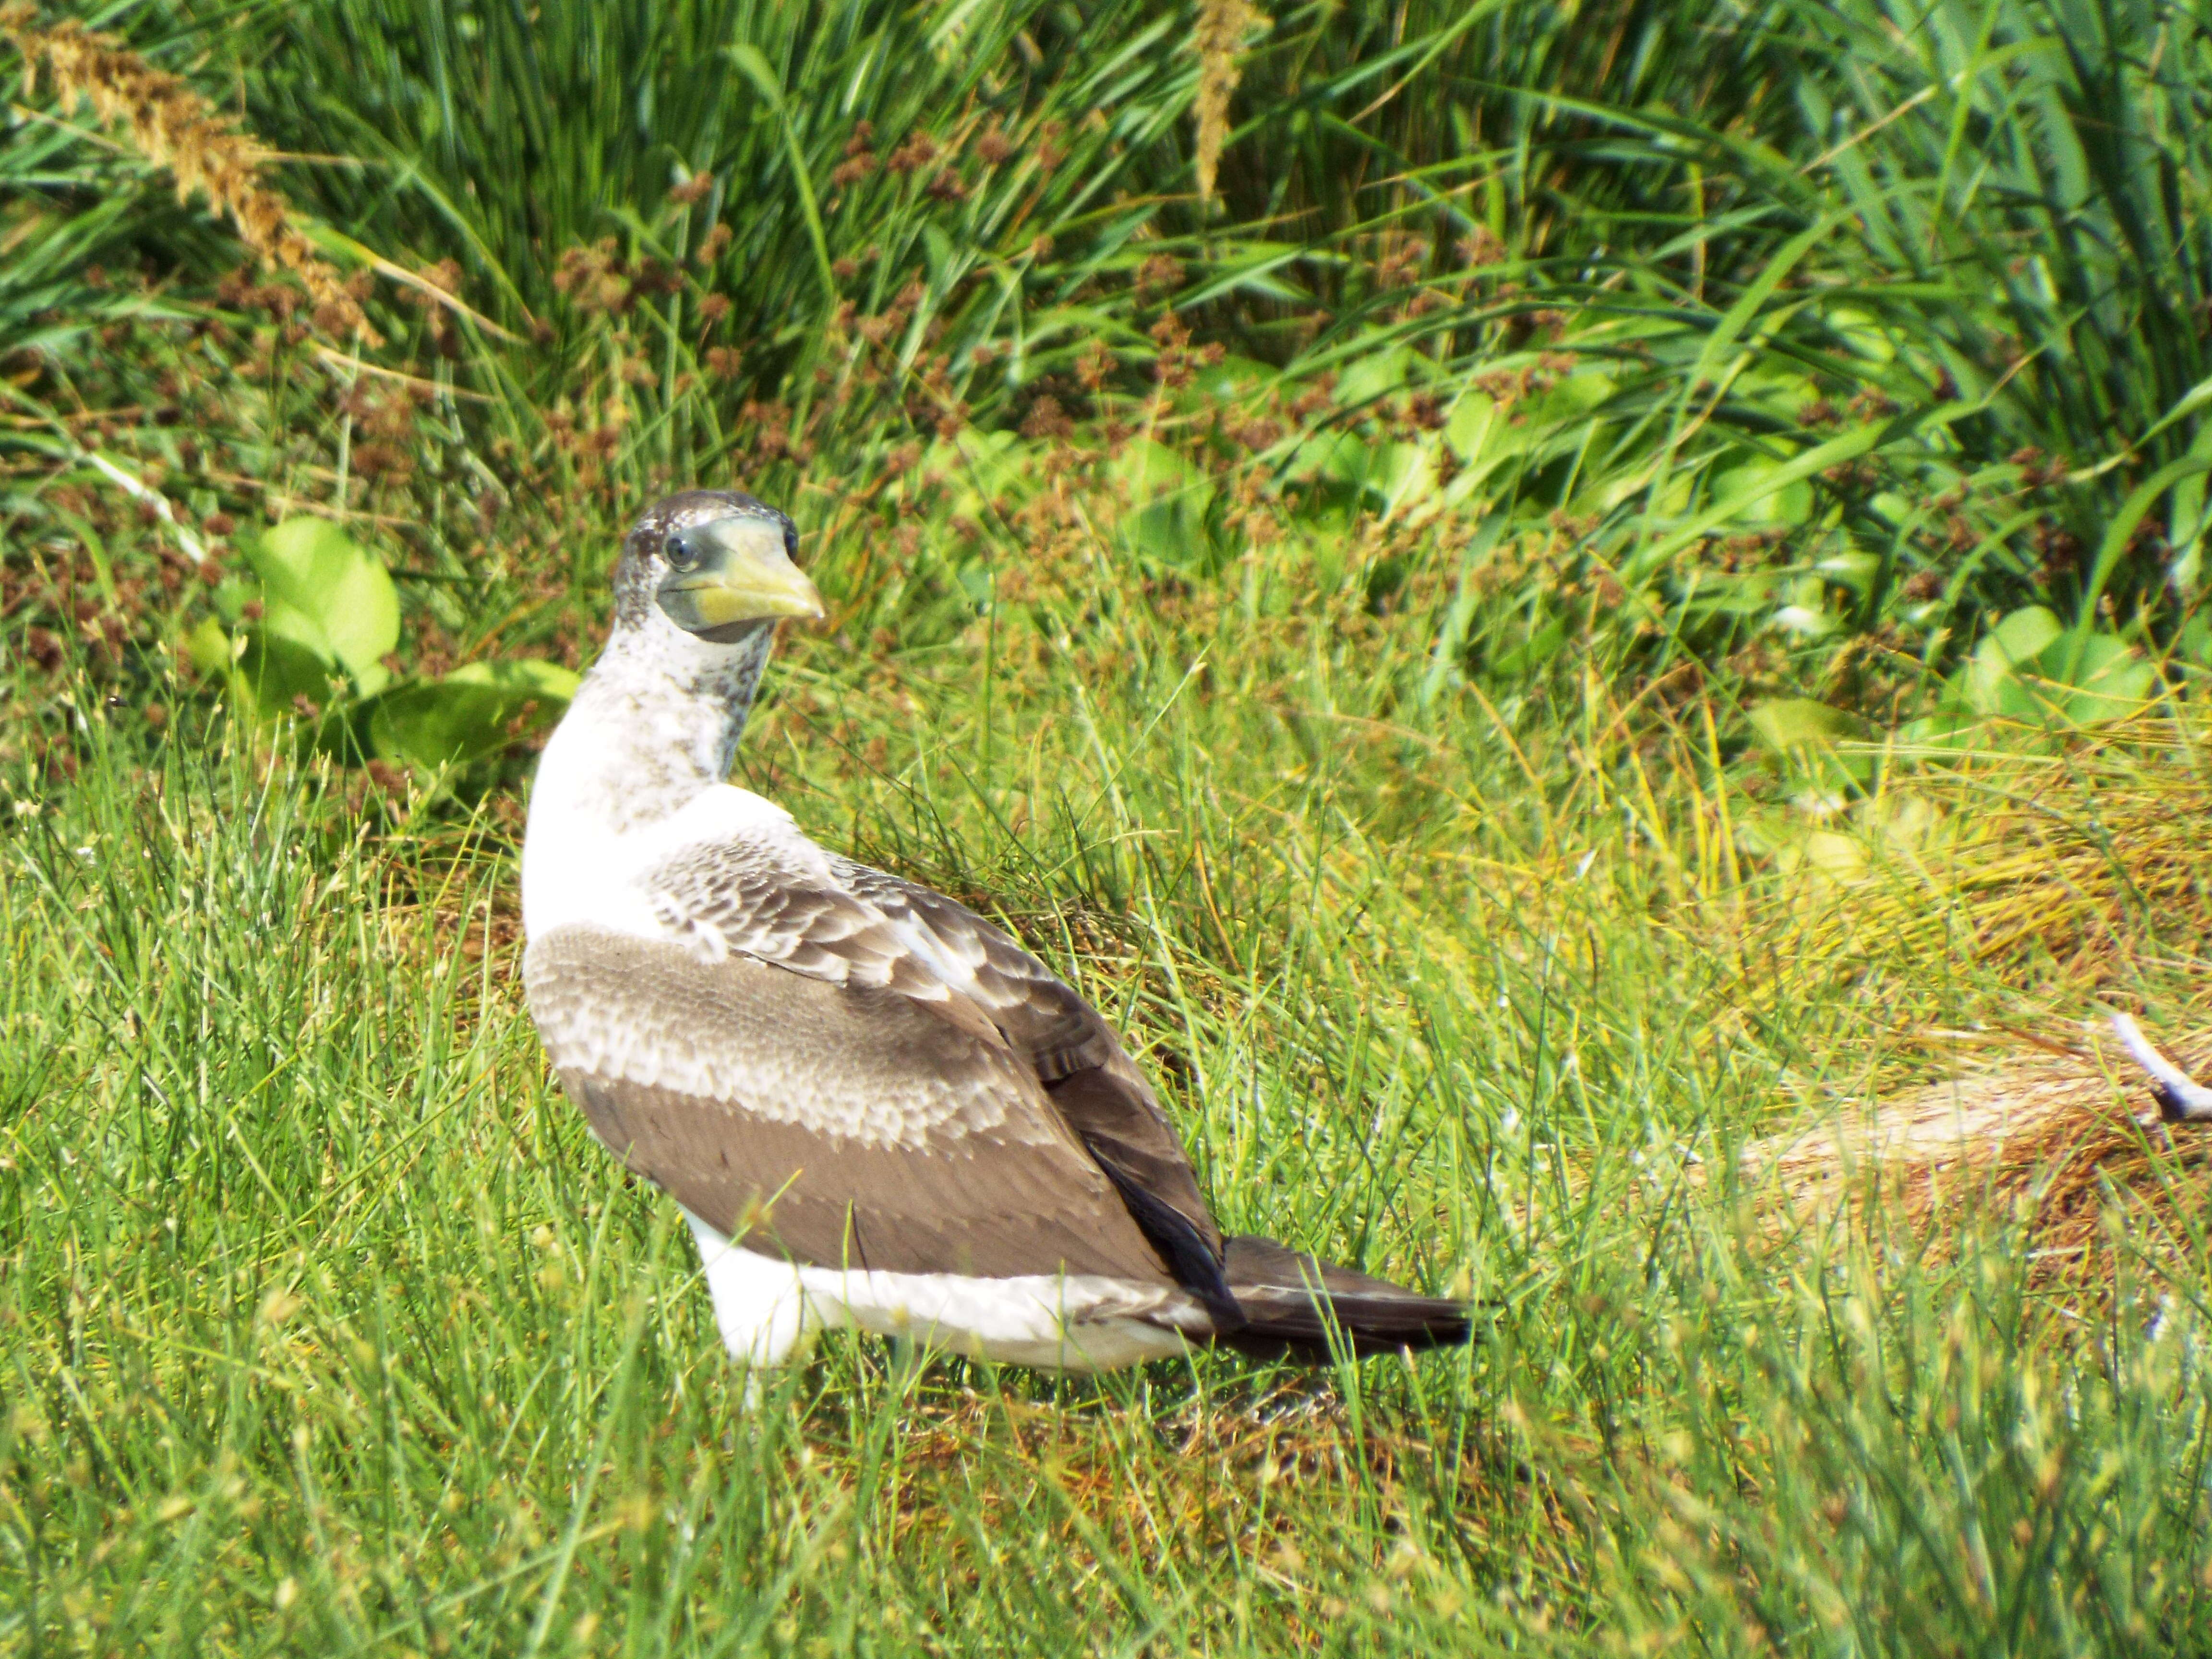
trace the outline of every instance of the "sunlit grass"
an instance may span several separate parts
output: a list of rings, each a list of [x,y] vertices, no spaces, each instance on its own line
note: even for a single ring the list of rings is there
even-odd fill
[[[2170,1037],[2207,1024],[2200,441],[2201,38],[2191,21],[2125,5],[2087,23],[2044,5],[1722,9],[1288,9],[1247,46],[1213,210],[1196,203],[1188,18],[1148,7],[629,4],[523,12],[322,0],[244,13],[155,5],[108,21],[290,159],[269,170],[392,341],[362,358],[194,217],[118,125],[38,95],[9,110],[0,171],[0,1651],[489,1653],[2187,1651],[2207,1641],[2204,1181],[2191,1130],[2143,1128],[2135,1086],[2060,1056],[2102,1003]],[[1114,1018],[1159,1085],[1222,1218],[1480,1304],[1468,1349],[1313,1375],[1207,1356],[1091,1382],[934,1362],[845,1336],[744,1413],[671,1206],[622,1177],[548,1079],[517,988],[514,868],[526,751],[455,775],[331,768],[192,677],[179,638],[257,603],[238,549],[270,521],[329,514],[394,573],[406,670],[592,651],[616,540],[647,495],[690,482],[750,486],[793,510],[831,617],[786,639],[738,769],[819,837],[1000,915]],[[1961,1072],[2105,1113],[1957,1176],[1830,1159],[1812,1203],[1772,1149]],[[2042,720],[2094,653],[2157,694],[2130,720]],[[1988,657],[1987,622],[2033,601],[2070,632],[2031,665]]]
[[[72,787],[15,780],[7,874],[7,1540],[12,1640],[143,1648],[888,1651],[1177,1648],[1461,1652],[1491,1643],[1574,1650],[1673,1632],[1729,1651],[1790,1640],[1884,1652],[2010,1627],[2029,1650],[2200,1628],[2203,1264],[2124,1251],[2113,1296],[2045,1290],[2008,1212],[1953,1211],[1932,1254],[1902,1212],[1829,1236],[1776,1232],[1765,1189],[1704,1178],[1777,1121],[1915,1069],[1933,987],[1960,1021],[2036,1001],[2044,1024],[2077,1013],[2075,977],[1900,935],[1900,966],[1828,941],[1823,898],[1787,903],[1778,876],[1732,890],[1695,827],[1723,787],[1688,748],[1580,747],[1583,720],[1507,733],[1474,696],[1390,714],[1323,649],[1273,661],[1132,611],[1124,675],[1091,678],[1070,658],[991,684],[961,654],[889,672],[820,636],[794,641],[743,769],[824,838],[994,903],[1129,1030],[1194,1147],[1223,1218],[1482,1301],[1471,1349],[1311,1377],[1211,1358],[1088,1383],[938,1364],[840,1340],[750,1418],[739,1409],[690,1252],[665,1203],[623,1181],[546,1077],[514,983],[511,835],[489,812],[357,818],[334,777],[260,757],[220,714],[194,714],[150,744],[135,721],[89,718]],[[1762,1005],[1737,1003],[1746,963],[1771,975]],[[1229,684],[1182,684],[1201,645]],[[2154,788],[2157,746],[2124,763]]]

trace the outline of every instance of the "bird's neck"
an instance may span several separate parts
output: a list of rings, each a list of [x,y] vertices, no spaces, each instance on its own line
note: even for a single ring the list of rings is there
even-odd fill
[[[764,626],[757,635],[729,647],[705,643],[677,630],[618,631],[586,677],[542,756],[531,800],[532,829],[557,821],[569,840],[580,835],[617,838],[662,820],[726,780],[773,640],[773,629]]]

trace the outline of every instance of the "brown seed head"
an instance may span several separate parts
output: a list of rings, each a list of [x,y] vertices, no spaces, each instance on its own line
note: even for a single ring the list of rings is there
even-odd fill
[[[284,270],[300,281],[331,332],[382,344],[339,272],[321,258],[282,197],[261,183],[260,172],[270,154],[229,118],[218,112],[176,76],[155,69],[113,35],[90,31],[75,19],[43,27],[27,4],[0,9],[0,32],[21,51],[33,83],[42,70],[61,97],[87,100],[102,119],[121,125],[135,149],[173,177],[180,202],[198,192],[232,221],[240,239],[259,258],[264,268]]]

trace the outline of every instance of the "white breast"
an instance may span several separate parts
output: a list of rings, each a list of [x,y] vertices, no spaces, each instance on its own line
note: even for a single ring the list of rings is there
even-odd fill
[[[834,879],[827,856],[800,832],[788,813],[762,797],[726,784],[709,785],[662,816],[640,822],[621,809],[625,804],[590,740],[591,732],[565,721],[542,756],[532,793],[521,861],[522,910],[526,933],[535,938],[562,926],[588,925],[640,938],[668,938],[643,878],[676,854],[693,847],[742,842],[764,850],[797,878],[828,883]]]

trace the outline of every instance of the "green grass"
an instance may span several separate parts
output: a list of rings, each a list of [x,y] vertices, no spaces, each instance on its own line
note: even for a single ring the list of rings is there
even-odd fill
[[[2039,1278],[2027,1232],[1997,1212],[1928,1249],[1905,1223],[1771,1237],[1771,1195],[1685,1184],[1681,1153],[1723,1167],[1733,1146],[1800,1103],[1924,1066],[1894,1012],[1973,1015],[2034,984],[1936,951],[1895,977],[1841,983],[1817,956],[1754,1025],[1728,1017],[1736,974],[1690,913],[1696,775],[1659,777],[1660,825],[1638,816],[1632,748],[1578,766],[1574,724],[1512,741],[1474,704],[1386,724],[1370,699],[1392,646],[1310,640],[1263,685],[1188,678],[1177,636],[1140,610],[1120,630],[1121,672],[981,676],[966,652],[892,672],[818,639],[795,642],[744,769],[823,836],[971,895],[988,894],[1135,1036],[1194,1147],[1224,1218],[1482,1300],[1472,1348],[1314,1378],[1212,1358],[1085,1383],[945,1364],[918,1371],[872,1342],[839,1340],[748,1417],[671,1207],[623,1180],[546,1077],[515,984],[511,839],[487,815],[361,824],[331,775],[258,758],[219,714],[179,716],[159,743],[89,703],[73,787],[17,788],[6,877],[6,1639],[24,1650],[1597,1650],[1671,1632],[1711,1650],[2071,1651],[2205,1639],[2203,1257],[2121,1245],[2117,1284]],[[2123,967],[2156,1009],[2187,1007],[2189,974]],[[1771,921],[1733,942],[1786,951],[1803,935]]]
[[[2073,1653],[2210,1647],[2206,1196],[2196,1142],[2148,1135],[2106,1185],[1810,1218],[1730,1170],[1755,1136],[2077,1029],[2099,999],[2169,1036],[2206,1023],[2202,416],[2202,20],[2142,6],[1400,7],[1285,9],[1251,45],[1213,210],[1193,193],[1189,15],[1156,6],[616,4],[563,11],[325,0],[307,7],[146,5],[102,19],[291,156],[274,174],[333,258],[451,264],[474,319],[372,289],[382,351],[319,338],[283,294],[216,285],[237,250],[85,108],[40,91],[0,161],[0,1650],[178,1653]],[[206,618],[251,622],[245,538],[303,511],[334,515],[395,574],[408,671],[594,649],[616,538],[644,498],[689,481],[743,483],[792,507],[831,618],[786,641],[739,767],[819,837],[999,913],[1116,1018],[1158,1082],[1224,1220],[1480,1304],[1468,1349],[1315,1376],[1207,1357],[1088,1382],[938,1362],[842,1338],[746,1413],[672,1206],[623,1180],[549,1079],[518,994],[514,865],[528,747],[447,775],[342,767],[197,680],[179,641]],[[2009,666],[1987,622],[2044,605],[2060,638]],[[861,119],[879,161],[920,131],[933,161],[834,182]],[[209,559],[126,496],[90,455],[160,489]]]

